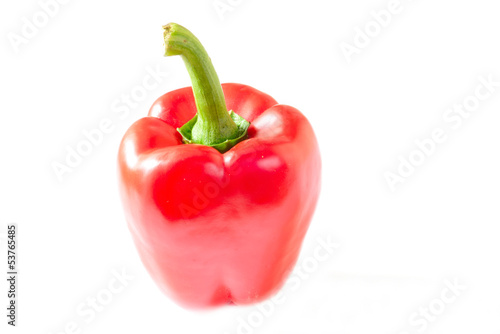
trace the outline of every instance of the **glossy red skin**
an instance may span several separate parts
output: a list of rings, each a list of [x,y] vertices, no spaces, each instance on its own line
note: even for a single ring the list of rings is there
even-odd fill
[[[226,304],[248,304],[264,300],[280,288],[296,262],[317,201],[320,189],[321,162],[317,141],[311,126],[305,117],[295,108],[279,104],[271,97],[251,87],[239,84],[222,84],[228,110],[232,110],[251,122],[249,138],[223,154],[210,147],[193,144],[183,144],[180,135],[176,130],[195,115],[196,109],[191,86],[164,94],[152,105],[148,117],[140,119],[131,126],[123,138],[119,151],[119,178],[122,200],[128,225],[143,263],[160,289],[181,305],[188,308],[205,308]]]

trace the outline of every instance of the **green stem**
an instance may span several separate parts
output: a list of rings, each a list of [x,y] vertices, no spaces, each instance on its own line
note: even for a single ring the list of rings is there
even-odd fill
[[[229,148],[224,144],[222,150],[216,147],[220,144],[241,138],[241,130],[238,126],[238,121],[227,110],[223,92],[220,82],[210,59],[205,49],[200,42],[190,31],[178,24],[171,23],[164,26],[165,56],[181,55],[190,76],[197,109],[196,117],[185,124],[188,128],[183,130],[184,126],[179,129],[184,138],[186,143],[194,143],[213,146],[221,151],[225,151]]]

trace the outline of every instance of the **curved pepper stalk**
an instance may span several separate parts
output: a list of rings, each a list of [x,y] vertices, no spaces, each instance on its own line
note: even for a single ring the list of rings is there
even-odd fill
[[[184,61],[192,82],[192,86],[198,114],[181,127],[177,129],[181,134],[185,143],[190,144],[201,144],[213,147],[223,153],[241,141],[247,138],[247,131],[250,123],[232,111],[228,113],[220,82],[210,59],[206,51],[200,42],[189,30],[175,23],[171,23],[164,26],[165,56],[171,56],[180,55]]]

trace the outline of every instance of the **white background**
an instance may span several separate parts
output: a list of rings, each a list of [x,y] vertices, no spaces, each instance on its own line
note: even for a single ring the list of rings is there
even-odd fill
[[[18,328],[6,326],[6,281],[0,280],[1,333],[63,333],[75,323],[79,329],[65,333],[306,333],[330,334],[471,333],[500,334],[500,245],[499,241],[500,159],[500,86],[455,129],[443,119],[447,109],[474,95],[480,76],[500,81],[499,4],[490,0],[458,1],[400,0],[400,12],[348,62],[341,50],[342,42],[354,45],[357,28],[362,29],[374,19],[370,12],[386,9],[391,1],[309,1],[221,0],[232,8],[218,16],[213,0],[187,1],[158,0],[126,1],[69,0],[33,35],[15,49],[8,36],[21,35],[25,16],[30,22],[42,9],[36,0],[1,2],[0,123],[0,221],[4,238],[7,223],[19,223],[19,293]],[[222,82],[241,82],[266,92],[282,103],[297,107],[310,119],[320,142],[323,161],[322,193],[313,222],[304,243],[300,261],[311,257],[319,239],[330,237],[341,246],[301,281],[300,290],[284,292],[285,301],[266,315],[256,307],[227,307],[207,312],[195,312],[182,309],[161,294],[141,264],[126,227],[117,190],[116,156],[120,138],[131,123],[145,115],[155,98],[170,90],[191,85],[180,58],[163,58],[161,26],[169,22],[181,23],[198,36],[208,50]],[[82,162],[59,181],[51,165],[56,161],[64,163],[68,146],[74,148],[85,138],[82,132],[92,130],[109,117],[115,126]],[[414,141],[429,138],[435,128],[441,128],[448,137],[392,192],[383,173],[397,173],[400,155],[406,159],[418,148]],[[112,104],[141,85],[149,67],[170,73],[122,120],[112,110]],[[134,279],[91,319],[76,312],[90,298],[104,295],[114,271],[125,271]],[[463,286],[453,302],[445,303],[440,299],[448,280]],[[424,320],[419,312],[431,306],[431,320]],[[5,268],[5,240],[2,240],[1,264]]]

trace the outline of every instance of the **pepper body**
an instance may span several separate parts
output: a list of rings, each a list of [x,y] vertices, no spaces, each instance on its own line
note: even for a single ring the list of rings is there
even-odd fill
[[[197,111],[192,88],[188,87],[169,92],[158,99],[151,108],[148,116],[135,122],[124,136],[119,149],[119,182],[127,223],[142,261],[153,279],[163,292],[185,307],[204,308],[227,304],[247,304],[262,301],[277,291],[283,284],[297,260],[301,245],[311,220],[320,191],[321,162],[317,141],[309,121],[295,108],[279,104],[270,96],[246,85],[236,84],[222,84],[226,107],[250,122],[248,137],[226,152],[221,153],[212,147],[196,144],[184,144],[182,136],[176,130],[195,116]]]

